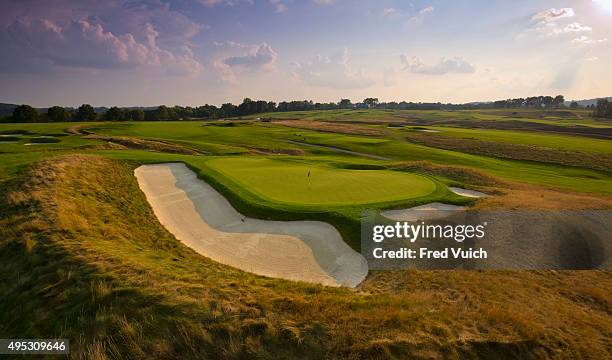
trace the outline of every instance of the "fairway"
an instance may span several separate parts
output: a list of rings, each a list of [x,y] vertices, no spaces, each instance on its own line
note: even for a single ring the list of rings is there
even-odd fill
[[[206,164],[211,168],[219,172],[253,192],[262,197],[284,203],[297,203],[305,205],[348,205],[376,203],[409,199],[429,195],[436,189],[436,184],[431,180],[425,177],[413,174],[383,170],[349,170],[279,159],[259,158],[230,157],[210,160]]]

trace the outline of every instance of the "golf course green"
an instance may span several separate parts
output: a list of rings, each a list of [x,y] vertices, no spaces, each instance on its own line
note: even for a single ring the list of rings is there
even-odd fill
[[[357,170],[341,169],[320,165],[295,161],[278,159],[246,157],[225,157],[208,161],[207,165],[263,198],[284,203],[296,203],[304,205],[350,205],[387,202],[415,198],[428,195],[435,191],[437,185],[431,180],[423,176],[410,173],[384,170]]]

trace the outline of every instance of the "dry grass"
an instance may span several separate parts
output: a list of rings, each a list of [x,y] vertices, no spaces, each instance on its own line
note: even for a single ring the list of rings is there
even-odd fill
[[[595,170],[610,171],[612,168],[612,156],[605,154],[600,154],[577,151],[561,150],[529,145],[514,144],[480,140],[472,138],[459,138],[433,134],[420,134],[414,133],[407,137],[408,141],[427,146],[449,150],[458,151],[473,154],[518,160],[523,160],[565,165],[575,166],[587,168]]]
[[[393,165],[392,168],[399,170],[424,173],[435,176],[442,177],[462,183],[479,186],[492,187],[506,186],[506,182],[480,171],[471,168],[458,166],[436,164],[426,161],[411,161],[409,162],[403,162]]]
[[[318,286],[259,277],[217,264],[191,251],[168,234],[156,220],[133,178],[131,164],[90,156],[68,156],[41,162],[0,198],[0,309],[0,337],[69,337],[72,341],[72,358],[113,359],[129,357],[137,359],[215,358],[433,358],[604,358],[609,357],[612,277],[609,272],[595,271],[554,272],[450,271],[374,272],[356,291]]]
[[[117,144],[128,149],[145,150],[149,150],[161,152],[181,154],[192,155],[198,155],[202,153],[193,149],[172,143],[156,140],[150,140],[128,137],[93,135],[94,134],[85,136],[89,139],[106,141],[109,144]]]
[[[502,189],[497,189],[497,196],[480,199],[475,206],[476,209],[512,209],[535,210],[573,210],[604,209],[608,210],[612,209],[612,197],[601,195],[593,195],[568,191],[560,191],[538,186],[519,183],[512,183]]]

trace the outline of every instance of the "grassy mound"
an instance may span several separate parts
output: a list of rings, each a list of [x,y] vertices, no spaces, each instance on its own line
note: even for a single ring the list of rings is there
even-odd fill
[[[598,271],[570,272],[497,272],[443,271],[375,272],[355,291],[257,277],[216,263],[192,252],[167,233],[154,217],[132,174],[134,164],[92,156],[71,155],[42,161],[19,178],[3,186],[0,201],[0,301],[0,338],[70,337],[73,358],[111,359],[128,357],[138,359],[215,358],[468,358],[606,358],[609,348],[610,298],[607,290],[612,286],[611,273]]]

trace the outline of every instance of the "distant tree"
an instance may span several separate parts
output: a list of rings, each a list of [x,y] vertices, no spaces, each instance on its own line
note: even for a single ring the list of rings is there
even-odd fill
[[[370,108],[375,107],[379,102],[378,98],[371,98],[371,97],[363,100],[363,103],[367,105]]]
[[[91,105],[87,104],[82,104],[77,110],[76,115],[76,119],[80,121],[92,121],[96,120],[97,116],[95,110]]]
[[[162,105],[157,108],[157,120],[163,120],[168,119],[169,115],[169,110],[167,106],[163,105]]]
[[[35,122],[38,118],[38,114],[36,110],[31,106],[25,104],[16,107],[13,112],[13,122]]]
[[[596,104],[593,111],[593,116],[597,117],[601,117],[612,118],[612,103],[611,103],[606,99],[599,99]]]
[[[553,105],[556,107],[560,107],[564,104],[565,100],[563,95],[557,95],[553,100]]]
[[[352,107],[352,104],[350,99],[341,99],[339,103],[338,104],[339,107],[343,109],[350,108]]]
[[[109,108],[104,115],[104,119],[110,121],[118,121],[125,120],[124,114],[123,110],[115,106]]]
[[[134,121],[141,121],[145,120],[145,114],[143,110],[141,109],[134,109],[129,111],[129,120]]]
[[[47,111],[47,117],[50,121],[55,122],[63,122],[70,121],[70,117],[71,117],[70,113],[64,108],[59,106],[51,106]]]
[[[570,108],[573,109],[575,109],[579,107],[579,105],[576,101],[572,101],[570,104]]]

